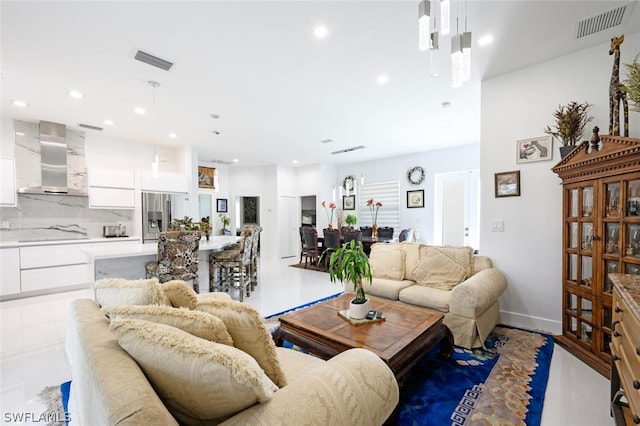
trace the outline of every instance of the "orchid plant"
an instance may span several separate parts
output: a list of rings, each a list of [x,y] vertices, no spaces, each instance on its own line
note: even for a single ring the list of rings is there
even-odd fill
[[[333,220],[333,214],[336,207],[335,203],[332,202],[327,205],[326,201],[323,201],[321,205],[325,210],[327,216],[328,222],[328,224],[332,224]]]
[[[370,209],[373,225],[377,224],[377,217],[379,208],[382,207],[382,203],[378,201],[376,202],[373,198],[368,200],[367,199],[366,206]]]

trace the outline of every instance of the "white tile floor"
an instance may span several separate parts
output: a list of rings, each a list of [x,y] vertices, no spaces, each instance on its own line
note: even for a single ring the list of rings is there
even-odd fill
[[[37,395],[46,386],[59,384],[71,378],[64,353],[64,337],[66,332],[69,304],[73,299],[93,296],[89,289],[52,295],[0,302],[1,323],[0,348],[0,400],[3,424],[20,424],[10,419],[10,413],[32,413],[36,418],[44,408]],[[556,345],[552,359],[551,372],[545,399],[542,421],[543,426],[592,426],[614,425],[608,409],[609,381]],[[331,283],[325,273],[287,267],[297,259],[284,259],[260,262],[260,282],[254,293],[246,301],[267,316],[340,292],[342,287]],[[44,424],[41,422],[25,421],[21,424]]]

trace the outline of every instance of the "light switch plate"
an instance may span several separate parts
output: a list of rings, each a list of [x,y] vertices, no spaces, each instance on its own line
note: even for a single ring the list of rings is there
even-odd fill
[[[504,221],[502,220],[493,220],[495,221],[491,221],[490,226],[491,231],[494,232],[503,232],[504,230]]]

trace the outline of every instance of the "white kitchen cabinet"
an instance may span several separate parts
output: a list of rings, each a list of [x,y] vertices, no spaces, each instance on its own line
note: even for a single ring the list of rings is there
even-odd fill
[[[0,249],[0,295],[20,294],[20,267],[19,248],[6,248],[4,249]]]
[[[0,206],[5,207],[15,207],[17,204],[17,198],[15,180],[15,163],[13,158],[0,158]]]
[[[89,242],[80,244],[66,244],[20,247],[20,283],[22,292],[37,291],[91,283],[93,279],[93,266],[90,262],[90,256],[83,250],[93,247]]]
[[[90,261],[90,257],[84,250],[92,247],[92,243],[83,243],[79,244],[64,244],[20,247],[20,264],[22,270],[27,269],[66,265],[85,264]]]
[[[134,173],[128,171],[97,168],[92,168],[89,172],[89,208],[116,209],[135,209],[135,188]]]
[[[82,264],[80,265],[70,265],[62,266],[21,270],[21,292],[44,290],[90,283],[93,282],[93,269],[90,264]]]
[[[179,173],[158,171],[155,177],[153,172],[149,170],[139,170],[141,191],[144,191],[170,193],[189,193],[189,185],[187,175]]]

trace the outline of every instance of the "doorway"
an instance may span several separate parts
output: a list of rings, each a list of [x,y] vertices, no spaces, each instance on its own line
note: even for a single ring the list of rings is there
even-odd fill
[[[470,170],[460,172],[436,174],[434,178],[435,182],[434,213],[434,244],[439,245],[462,246],[470,246],[477,250],[479,246],[479,170]]]

